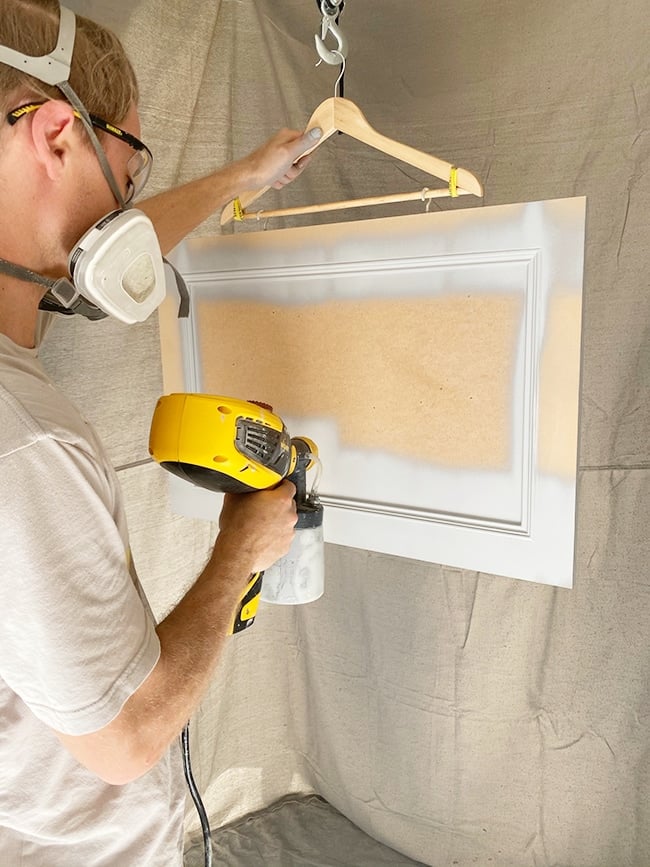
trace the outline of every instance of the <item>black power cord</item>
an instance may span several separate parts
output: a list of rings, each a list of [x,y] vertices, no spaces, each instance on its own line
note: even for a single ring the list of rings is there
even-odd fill
[[[211,832],[208,818],[198,790],[192,774],[190,754],[189,733],[189,721],[184,727],[181,734],[181,742],[183,758],[183,766],[185,778],[199,817],[202,829],[204,848],[204,859],[205,867],[212,867],[213,863],[212,854]]]

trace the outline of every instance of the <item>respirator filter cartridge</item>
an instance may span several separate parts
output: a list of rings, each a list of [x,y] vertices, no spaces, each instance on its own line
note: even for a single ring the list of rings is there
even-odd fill
[[[165,298],[165,280],[163,258],[153,224],[144,213],[134,208],[127,211],[113,211],[87,231],[70,254],[68,267],[75,286],[82,296],[108,314],[128,324],[145,321]]]

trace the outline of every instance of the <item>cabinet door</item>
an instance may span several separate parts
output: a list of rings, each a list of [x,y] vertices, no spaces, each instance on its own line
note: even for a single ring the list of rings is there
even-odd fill
[[[189,241],[175,251],[175,263],[185,276],[191,293],[191,319],[177,321],[171,297],[160,312],[165,389],[208,392],[268,402],[285,421],[291,434],[308,436],[318,444],[322,462],[321,497],[325,507],[325,539],[333,543],[565,587],[572,586],[585,200],[576,198],[298,228],[253,232]],[[173,501],[178,512],[215,518],[214,496],[173,479]]]

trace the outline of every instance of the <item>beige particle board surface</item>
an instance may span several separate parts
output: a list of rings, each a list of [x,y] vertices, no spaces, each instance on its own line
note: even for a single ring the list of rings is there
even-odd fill
[[[335,419],[343,443],[352,447],[413,457],[436,465],[499,469],[507,465],[510,456],[511,424],[510,397],[522,311],[521,297],[468,295],[460,297],[350,300],[313,305],[306,303],[289,305],[201,299],[195,309],[205,391],[262,400],[293,417],[323,417]]]

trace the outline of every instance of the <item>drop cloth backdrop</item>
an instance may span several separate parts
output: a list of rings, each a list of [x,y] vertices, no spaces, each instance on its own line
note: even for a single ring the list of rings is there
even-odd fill
[[[567,591],[337,547],[327,549],[325,597],[299,611],[264,607],[253,630],[232,641],[192,728],[196,775],[215,825],[231,822],[292,792],[318,793],[369,835],[423,864],[511,867],[647,867],[650,863],[650,595],[648,519],[650,500],[649,390],[650,254],[650,62],[647,0],[519,0],[435,0],[347,0],[341,23],[351,43],[344,88],[377,130],[474,171],[486,185],[485,205],[586,194],[588,202],[576,585]],[[141,83],[143,136],[157,156],[151,191],[191,178],[250,151],[281,125],[301,127],[319,102],[333,93],[335,68],[315,66],[313,38],[319,19],[314,0],[69,0],[69,6],[115,27],[131,52]],[[157,611],[163,615],[203,565],[216,527],[170,515],[162,472],[147,459],[149,417],[162,386],[156,319],[140,326],[58,321],[43,348],[44,363],[102,433],[120,473],[128,504],[136,563]],[[273,202],[292,204],[390,192],[426,184],[414,171],[344,137],[336,137],[298,183],[275,197]],[[385,211],[327,215],[337,221],[411,211],[408,205]],[[481,202],[440,200],[435,207],[481,207]],[[213,218],[196,235],[219,231]]]

